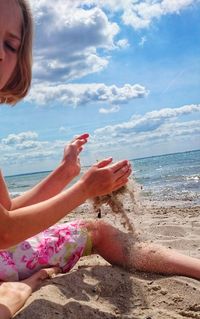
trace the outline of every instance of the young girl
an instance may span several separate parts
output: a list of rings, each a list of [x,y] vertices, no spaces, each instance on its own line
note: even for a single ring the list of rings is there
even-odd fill
[[[15,199],[10,198],[3,176],[0,176],[0,318],[4,319],[12,317],[16,311],[21,308],[34,289],[45,279],[60,271],[66,272],[70,270],[81,256],[97,253],[111,263],[129,268],[133,268],[143,271],[151,271],[167,274],[171,273],[200,278],[200,260],[185,256],[175,251],[150,244],[140,243],[136,241],[127,234],[123,233],[112,226],[101,221],[75,221],[67,224],[52,226],[67,214],[86,200],[93,197],[107,194],[121,187],[126,184],[131,173],[131,167],[126,159],[112,165],[112,158],[106,159],[94,165],[82,176],[78,182],[68,189],[61,192],[70,181],[80,172],[79,155],[88,138],[88,134],[82,134],[65,147],[63,159],[56,169],[45,179],[31,190]],[[29,6],[25,0],[8,0],[0,2],[0,102],[14,104],[21,100],[28,92],[31,80],[32,30],[32,20]]]

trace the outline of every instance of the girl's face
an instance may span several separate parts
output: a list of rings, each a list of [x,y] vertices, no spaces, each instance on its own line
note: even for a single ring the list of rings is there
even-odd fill
[[[20,48],[21,40],[21,36],[22,18],[20,8],[15,0],[0,0],[0,91],[4,87],[12,75],[15,69],[17,63],[18,57],[18,52]]]

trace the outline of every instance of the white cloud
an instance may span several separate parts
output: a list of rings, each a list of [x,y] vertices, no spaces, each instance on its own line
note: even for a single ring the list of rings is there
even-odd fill
[[[34,0],[31,0],[31,3],[36,21],[36,43],[34,57],[35,55],[33,73],[35,81],[42,80],[46,80],[54,82],[58,81],[62,82],[77,79],[89,74],[101,71],[106,67],[109,61],[109,57],[106,51],[117,49],[118,45],[115,42],[115,36],[119,33],[120,29],[117,23],[109,21],[107,16],[102,9],[97,6],[86,10],[80,7],[77,1],[72,2],[61,0],[56,1],[56,6],[54,2],[44,0],[35,2]],[[121,45],[126,45],[125,40],[122,39]],[[100,54],[99,50],[104,50]]]
[[[120,48],[125,48],[129,46],[129,44],[128,39],[119,39],[121,40],[117,41],[116,45]]]
[[[29,140],[31,140],[32,141],[37,139],[38,135],[36,132],[28,131],[26,132],[22,132],[18,134],[10,134],[5,138],[1,140],[1,143],[7,145],[13,145],[20,144]]]
[[[18,144],[15,146],[16,150],[32,150],[30,149],[37,150],[41,150],[46,146],[47,142],[33,141],[29,140],[31,141],[25,141],[19,144]]]
[[[194,0],[163,0],[161,4],[161,6],[164,12],[169,13],[175,13],[173,12],[179,13],[179,12],[187,7],[199,2],[200,1]]]
[[[117,105],[115,106],[113,106],[113,107],[109,109],[101,108],[99,109],[99,113],[104,114],[115,113],[119,111],[120,109],[121,108]]]
[[[142,37],[141,38],[141,39],[139,43],[139,46],[143,47],[147,40],[148,39],[144,36]]]
[[[126,0],[122,1],[122,0],[117,1],[117,0],[94,1],[90,0],[92,1],[87,1],[88,3],[92,3],[99,6],[103,8],[110,9],[111,12],[121,12],[122,21],[124,24],[132,26],[135,29],[140,29],[149,27],[152,22],[156,19],[158,19],[165,15],[170,14],[178,14],[183,10],[192,6],[199,3],[199,0],[141,0],[143,1],[135,0]]]
[[[101,71],[107,67],[110,59],[110,55],[109,51],[113,50],[126,48],[129,44],[128,39],[123,38],[119,39],[120,31],[119,22],[113,22],[116,13],[121,15],[121,23],[131,26],[136,29],[148,27],[154,19],[157,19],[164,15],[169,14],[178,13],[182,10],[196,4],[200,0],[145,0],[141,1],[135,0],[107,0],[103,1],[91,0],[77,0],[71,1],[57,0],[56,3],[46,0],[30,0],[36,22],[36,40],[35,45],[33,75],[34,82],[47,81],[53,83],[64,83]],[[144,45],[146,38],[142,36],[140,45]],[[110,9],[111,15],[108,12]]]
[[[200,112],[200,105],[186,105],[181,107],[172,109],[173,108],[167,108],[157,111],[147,112],[147,114],[134,116],[129,121],[113,125],[106,126],[95,130],[94,134],[91,138],[91,143],[88,145],[90,152],[96,154],[96,156],[101,156],[101,154],[116,154],[124,152],[130,156],[128,157],[134,157],[134,154],[144,153],[148,154],[148,148],[149,150],[156,145],[161,145],[166,143],[170,147],[171,143],[175,143],[178,145],[186,138],[190,141],[193,137],[196,141],[194,145],[198,145],[198,141],[200,137],[200,120],[183,121],[183,116],[191,114],[195,112]]]
[[[47,149],[43,150],[38,150],[40,151],[35,150],[31,152],[19,152],[4,154],[2,158],[2,163],[6,163],[9,165],[17,164],[21,167],[23,163],[27,164],[28,161],[29,163],[29,164],[34,162],[36,163],[40,162],[45,159],[53,159],[51,158],[55,157],[55,152],[54,152]]]
[[[0,140],[0,149],[2,150],[1,155],[1,163],[5,163],[8,165],[17,164],[21,166],[23,163],[27,163],[27,161],[36,162],[40,160],[48,159],[50,160],[54,159],[58,159],[59,153],[60,151],[60,158],[63,150],[66,144],[66,140],[56,140],[51,142],[47,141],[43,141],[39,140],[39,135],[35,132],[28,131],[26,132],[22,132],[18,134],[11,134],[4,138]]]
[[[120,154],[120,158],[123,158],[122,154],[127,154],[128,152],[130,158],[135,157],[138,152],[143,151],[146,155],[150,154],[153,155],[151,151],[155,145],[159,145],[166,144],[169,148],[172,143],[176,143],[177,147],[176,150],[178,149],[178,145],[180,144],[182,140],[186,139],[190,142],[194,136],[196,142],[196,146],[200,136],[200,121],[175,122],[171,123],[166,123],[161,126],[157,129],[153,131],[149,130],[143,131],[138,133],[132,132],[122,135],[115,135],[115,136],[107,134],[108,135],[95,135],[88,146],[90,152],[96,154],[96,156],[108,156],[112,154],[116,157]],[[190,147],[190,145],[185,145],[185,147]],[[160,153],[163,151],[160,149]]]
[[[51,102],[58,101],[64,105],[71,105],[75,107],[81,105],[93,102],[101,102],[115,104],[120,104],[127,103],[132,100],[136,98],[141,98],[146,96],[149,92],[144,87],[138,84],[132,85],[126,84],[122,87],[118,87],[115,85],[108,86],[102,83],[84,84],[63,84],[53,85],[49,83],[44,83],[40,84],[36,84],[33,86],[29,95],[26,100],[30,102],[35,102],[38,104],[47,104]]]
[[[126,135],[132,133],[139,133],[149,131],[154,131],[160,127],[166,122],[179,116],[190,114],[196,112],[200,112],[200,104],[195,105],[187,105],[177,108],[166,108],[156,111],[149,112],[142,116],[133,117],[130,121],[118,124],[111,126],[107,126],[96,130],[94,134],[98,135],[121,136]]]
[[[125,8],[122,18],[124,23],[131,26],[136,29],[145,28],[149,27],[152,22],[153,21],[160,18],[165,15],[170,14],[176,14],[180,12],[182,10],[200,1],[196,0],[162,0],[158,1],[150,0],[151,1],[148,0],[144,1],[137,1],[136,3]]]
[[[120,150],[120,155],[124,152],[129,153],[129,157],[134,157],[138,150],[149,149],[157,145],[167,142],[169,146],[173,141],[178,144],[185,139],[191,140],[193,136],[197,141],[200,136],[200,120],[183,121],[183,115],[190,114],[196,112],[200,112],[200,105],[187,105],[177,108],[167,108],[156,111],[149,112],[143,115],[134,116],[128,122],[120,123],[116,125],[103,127],[95,130],[93,135],[91,135],[86,148],[86,153],[92,160],[99,159],[109,155],[116,155]],[[38,164],[43,162],[52,163],[57,163],[62,157],[64,148],[66,144],[66,140],[43,141],[39,140],[37,132],[22,132],[22,133],[10,135],[0,140],[1,158],[1,163],[8,165],[21,165],[29,163]],[[60,131],[64,132],[65,128],[61,126]],[[84,152],[82,156],[84,157]]]

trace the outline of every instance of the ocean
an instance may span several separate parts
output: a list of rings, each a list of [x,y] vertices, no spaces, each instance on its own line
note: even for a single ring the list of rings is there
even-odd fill
[[[180,153],[170,154],[140,159],[133,160],[134,170],[134,175],[139,184],[143,185],[143,195],[154,201],[170,202],[172,201],[184,203],[189,202],[194,205],[200,205],[200,150],[194,151]]]
[[[133,166],[133,175],[136,180],[142,187],[142,193],[144,197],[153,201],[159,201],[167,203],[173,201],[177,203],[196,205],[200,205],[200,150],[192,151],[181,153],[170,154],[130,160]],[[21,194],[35,185],[50,173],[48,172],[37,172],[35,173],[10,176],[5,177],[11,196],[15,197]]]

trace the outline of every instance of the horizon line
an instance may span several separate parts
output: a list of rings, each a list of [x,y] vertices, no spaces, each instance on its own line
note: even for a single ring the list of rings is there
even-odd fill
[[[200,151],[200,149],[196,149],[192,150],[184,151],[169,153],[165,153],[158,155],[147,156],[141,157],[132,158],[127,161],[140,160],[148,158],[158,157],[170,155],[177,154],[187,153],[192,152]],[[46,170],[44,171],[40,171],[32,172],[22,173],[11,175],[5,175],[6,178],[9,177],[23,176],[28,175],[32,175],[42,173],[40,174],[45,173],[49,173],[53,171],[54,170]],[[86,168],[92,166],[90,165],[84,165],[86,166],[82,166],[82,168]]]

